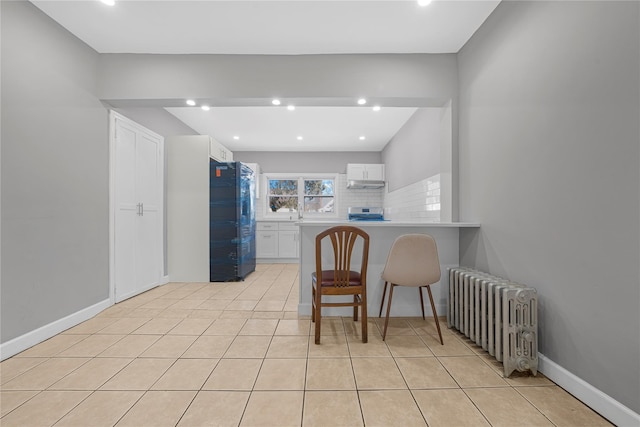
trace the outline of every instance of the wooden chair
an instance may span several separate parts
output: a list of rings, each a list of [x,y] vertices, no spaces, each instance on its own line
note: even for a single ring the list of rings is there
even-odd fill
[[[367,314],[366,281],[369,246],[369,235],[361,229],[353,226],[337,226],[328,229],[317,235],[315,240],[316,262],[316,271],[312,273],[312,322],[315,322],[315,344],[320,344],[321,320],[321,313],[322,307],[330,307],[353,306],[354,321],[358,321],[358,306],[361,310],[362,336],[363,343],[367,343]],[[333,253],[333,269],[322,269],[322,252],[323,243],[330,242]],[[353,295],[353,301],[343,302],[323,302],[323,296],[343,296]],[[359,271],[351,268],[356,243],[362,250],[359,265]]]
[[[387,306],[383,335],[385,341],[387,329],[394,286],[418,287],[423,319],[425,319],[424,303],[422,289],[427,289],[435,321],[441,344],[443,344],[443,340],[436,310],[431,291],[430,286],[440,281],[441,273],[439,259],[435,240],[432,236],[424,234],[408,234],[399,237],[395,240],[390,250],[381,278],[385,281],[379,316],[381,316],[386,292],[389,284],[391,285]]]

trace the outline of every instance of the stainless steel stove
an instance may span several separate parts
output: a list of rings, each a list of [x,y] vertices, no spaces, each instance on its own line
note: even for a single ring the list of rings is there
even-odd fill
[[[351,221],[384,221],[383,208],[381,207],[348,207],[348,219]]]

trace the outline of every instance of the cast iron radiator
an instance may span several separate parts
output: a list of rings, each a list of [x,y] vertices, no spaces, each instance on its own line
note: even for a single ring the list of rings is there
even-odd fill
[[[529,370],[536,376],[538,365],[537,342],[537,294],[536,289],[479,271],[463,267],[449,268],[449,291],[448,326],[456,329],[487,351],[504,365],[504,377],[508,377],[515,370],[523,372]]]

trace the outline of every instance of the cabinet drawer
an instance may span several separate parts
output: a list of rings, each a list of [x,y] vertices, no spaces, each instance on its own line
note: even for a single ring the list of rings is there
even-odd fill
[[[256,225],[256,230],[261,231],[272,231],[277,230],[279,229],[278,224],[277,222],[257,222]]]
[[[298,231],[299,227],[300,226],[296,225],[293,223],[285,222],[287,223],[279,223],[278,229],[281,231]]]

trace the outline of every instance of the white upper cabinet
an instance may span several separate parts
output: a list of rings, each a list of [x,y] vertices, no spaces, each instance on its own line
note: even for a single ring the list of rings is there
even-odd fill
[[[384,164],[347,164],[347,180],[363,181],[384,181]]]
[[[220,143],[213,138],[209,136],[209,153],[210,157],[217,161],[222,162],[233,162],[233,153],[228,149]]]

